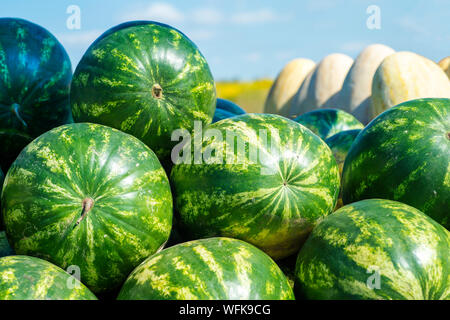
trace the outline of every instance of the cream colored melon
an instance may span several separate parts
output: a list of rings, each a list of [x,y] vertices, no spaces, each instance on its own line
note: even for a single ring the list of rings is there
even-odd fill
[[[294,118],[297,116],[315,109],[326,107],[336,107],[336,95],[340,90],[347,74],[353,62],[352,58],[343,54],[336,53],[327,56],[311,71],[304,81],[296,94],[292,100],[291,106],[289,112],[289,117]]]
[[[450,56],[443,59],[439,62],[439,66],[442,68],[449,78],[450,80]]]
[[[397,52],[385,58],[378,68],[374,76],[372,86],[372,118],[391,107],[406,101],[419,98],[431,98],[435,97],[450,98],[450,81],[442,69],[434,62],[420,55],[410,52]]]
[[[341,90],[338,95],[336,107],[340,108],[352,114],[363,123],[366,124],[371,121],[371,114],[370,110],[371,106],[371,101],[370,99],[372,87],[372,79],[378,67],[385,58],[396,52],[391,48],[381,44],[372,44],[367,47],[358,55],[353,64],[345,79]]]
[[[277,77],[271,88],[266,100],[264,111],[266,113],[278,114],[286,117],[288,114],[291,101],[294,95],[298,90],[306,77],[315,66],[315,62],[309,59],[298,58],[291,61],[284,67]]]

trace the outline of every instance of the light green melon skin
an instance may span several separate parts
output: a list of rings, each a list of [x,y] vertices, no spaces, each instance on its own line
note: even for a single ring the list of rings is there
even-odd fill
[[[450,233],[436,222],[415,208],[390,200],[372,199],[357,202],[343,207],[323,220],[313,231],[297,257],[295,287],[296,296],[311,299],[392,299],[397,300],[450,299]],[[380,277],[379,288],[374,287],[374,278],[368,279],[378,270]],[[368,281],[372,287],[367,286]]]
[[[172,222],[172,197],[168,180],[164,170],[153,152],[139,140],[115,129],[95,124],[80,123],[61,126],[46,133],[35,140],[25,148],[13,164],[7,174],[2,195],[3,215],[8,238],[17,254],[37,256],[51,262],[64,269],[71,265],[79,265],[81,272],[81,281],[96,293],[112,290],[120,285],[131,271],[147,257],[161,248],[168,239]],[[83,200],[90,197],[95,203],[77,227],[76,222],[81,217]]]
[[[294,300],[294,295],[287,279],[273,260],[260,250],[249,244],[239,240],[227,238],[208,238],[179,244],[164,250],[150,257],[132,272],[124,284],[118,297],[119,300]]]
[[[98,300],[92,292],[76,279],[58,267],[44,260],[27,256],[9,256],[0,258],[0,300]]]
[[[293,121],[277,115],[261,114],[246,114],[212,124],[207,128],[219,130],[224,137],[223,142],[208,140],[203,147],[203,152],[207,148],[230,149],[230,145],[225,139],[227,132],[234,133],[245,141],[247,148],[239,163],[233,163],[224,155],[223,163],[177,164],[172,170],[171,179],[181,223],[191,239],[218,236],[237,238],[253,244],[275,259],[281,259],[297,252],[314,225],[322,218],[332,212],[337,200],[339,189],[339,171],[331,151],[323,141],[309,130]],[[251,163],[248,149],[251,144],[274,161]],[[265,145],[259,130],[266,130],[269,137],[271,130],[278,130],[279,137],[267,138],[269,146]]]

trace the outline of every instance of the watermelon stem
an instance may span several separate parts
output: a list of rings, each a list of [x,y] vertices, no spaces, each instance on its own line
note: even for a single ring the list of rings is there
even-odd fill
[[[161,99],[162,97],[162,87],[158,84],[154,84],[152,88],[152,96],[157,99]]]
[[[76,222],[75,226],[78,226],[85,217],[87,213],[91,210],[94,204],[94,200],[92,198],[88,197],[84,199],[82,203],[82,210],[81,215],[77,221]]]
[[[20,117],[19,111],[20,105],[16,103],[13,103],[11,107],[11,110],[13,113],[18,119],[24,127],[27,127],[27,124],[21,116]]]

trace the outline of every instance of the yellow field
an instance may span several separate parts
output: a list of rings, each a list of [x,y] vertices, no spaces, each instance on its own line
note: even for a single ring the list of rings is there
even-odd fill
[[[249,82],[240,82],[236,81],[230,82],[216,82],[217,93],[219,98],[230,100],[234,102],[248,112],[258,113],[262,113],[267,95],[274,80],[266,79],[260,79]]]

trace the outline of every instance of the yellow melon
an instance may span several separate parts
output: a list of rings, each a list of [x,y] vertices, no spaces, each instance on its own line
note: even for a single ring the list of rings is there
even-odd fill
[[[353,114],[358,120],[365,124],[371,121],[371,103],[370,99],[372,87],[372,79],[378,67],[385,58],[396,52],[391,48],[381,44],[372,44],[364,49],[355,60],[345,79],[341,90],[338,95],[336,107]]]
[[[410,52],[397,52],[384,59],[375,73],[372,84],[372,105],[371,112],[374,117],[393,106],[406,101],[421,98],[430,98],[435,97],[450,98],[450,81],[442,69],[434,62],[420,55]]]
[[[343,54],[336,53],[327,56],[310,72],[293,98],[289,111],[289,117],[294,118],[302,114],[319,108],[330,107],[337,107],[335,99],[353,62],[352,58]]]
[[[442,68],[449,78],[450,78],[450,56],[443,59],[439,62],[439,66]]]
[[[265,103],[264,113],[278,114],[284,116],[288,115],[290,105],[293,97],[300,87],[305,78],[314,67],[315,65],[314,60],[300,58],[289,61],[278,75],[270,90]]]

